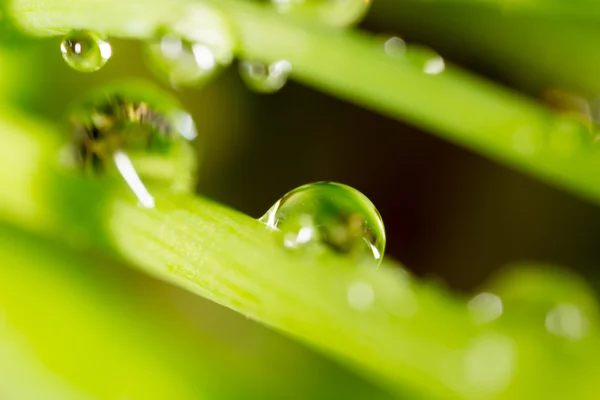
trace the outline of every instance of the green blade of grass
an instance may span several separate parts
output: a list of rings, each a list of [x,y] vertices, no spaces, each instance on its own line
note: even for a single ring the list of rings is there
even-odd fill
[[[259,5],[234,0],[206,1],[202,4],[214,4],[228,17],[240,40],[240,52],[243,57],[267,60],[286,59],[292,62],[295,79],[381,113],[418,125],[454,142],[512,166],[555,185],[569,189],[582,196],[599,200],[600,192],[596,177],[600,172],[600,153],[593,144],[591,134],[580,123],[559,117],[524,97],[478,78],[450,65],[439,75],[427,75],[409,59],[399,59],[386,56],[380,41],[358,32],[343,32],[297,20],[282,17]],[[185,12],[186,0],[176,0],[177,5],[160,1],[145,2],[143,6],[130,2],[86,0],[77,2],[77,6],[70,0],[56,0],[40,2],[13,0],[10,14],[25,29],[35,35],[48,36],[66,32],[71,28],[85,28],[97,30],[111,35],[144,39],[153,35],[156,29]],[[376,140],[376,135],[369,135],[370,140]]]
[[[282,398],[292,391],[301,397],[315,398],[384,399],[390,398],[354,376],[316,357],[286,352],[286,346],[273,347],[263,334],[260,357],[253,356],[251,351],[232,352],[226,341],[190,326],[178,317],[170,305],[158,305],[147,297],[156,295],[156,284],[151,285],[148,292],[140,288],[145,282],[119,274],[119,280],[110,279],[115,268],[95,257],[71,251],[57,243],[39,239],[0,225],[0,343],[0,398],[13,400],[56,399],[127,398],[133,400],[157,398],[197,399]],[[269,354],[275,350],[291,357],[284,363]],[[211,316],[205,308],[200,310],[206,318]],[[293,361],[293,369],[285,365]],[[313,369],[323,375],[318,378]]]
[[[494,10],[480,3],[466,2],[458,4],[427,2],[417,0],[403,1],[384,0],[376,3],[369,19],[380,28],[396,31],[430,45],[444,54],[480,68],[535,96],[539,96],[547,89],[569,90],[577,94],[594,98],[600,93],[600,83],[597,76],[600,60],[596,47],[600,33],[597,24],[583,23],[565,18],[551,18],[541,14],[525,15]]]
[[[531,340],[515,331],[509,332],[483,330],[472,323],[464,301],[411,279],[399,268],[361,269],[332,254],[317,258],[288,251],[281,245],[282,238],[251,218],[201,198],[169,194],[155,189],[156,209],[138,208],[135,198],[118,182],[85,179],[58,166],[60,144],[56,133],[12,113],[11,120],[1,120],[0,175],[10,177],[0,197],[0,218],[39,233],[107,251],[152,275],[181,286],[254,319],[288,333],[340,360],[400,395],[452,398],[502,398],[507,393],[529,393],[541,385],[545,378],[535,369],[537,353],[520,356],[516,367],[512,358],[487,374],[483,383],[471,372],[469,360],[481,362],[489,356],[479,343],[493,332],[518,346],[529,346]],[[588,376],[580,374],[555,380],[552,385],[569,388]],[[357,284],[368,293],[367,300],[354,298],[353,289]],[[595,360],[596,354],[591,345],[578,365]],[[564,365],[556,362],[547,367],[559,376]],[[357,308],[356,301],[367,301]],[[508,371],[511,378],[505,382]]]

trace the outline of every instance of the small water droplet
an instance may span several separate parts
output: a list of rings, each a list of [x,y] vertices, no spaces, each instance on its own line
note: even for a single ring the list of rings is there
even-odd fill
[[[288,13],[314,19],[325,24],[342,27],[351,25],[356,23],[362,19],[368,10],[372,2],[371,0],[270,0],[274,7],[281,13]]]
[[[278,201],[260,220],[269,227],[282,232],[285,246],[289,248],[299,248],[316,250],[324,247],[352,258],[358,262],[376,266],[380,264],[384,253],[386,240],[383,222],[379,213],[370,200],[357,190],[345,185],[329,182],[319,182],[302,186],[289,192]]]
[[[565,304],[560,304],[548,312],[546,316],[545,323],[546,328],[550,333],[572,340],[580,339],[587,333],[589,325],[587,318],[580,308],[572,304],[563,303]]]
[[[142,206],[150,208],[154,206],[154,201],[144,183],[160,184],[174,191],[192,191],[197,162],[194,149],[188,142],[198,136],[191,116],[181,109],[175,100],[168,95],[146,83],[129,84],[127,85],[114,85],[92,93],[73,109],[71,116],[74,135],[71,146],[76,164],[85,171],[95,174],[115,172],[123,178],[134,193]]]
[[[292,70],[292,64],[285,60],[281,60],[267,65],[261,62],[243,61],[240,62],[240,74],[247,87],[259,93],[273,93],[279,91],[285,85]]]
[[[109,43],[98,33],[86,30],[73,30],[64,37],[60,45],[62,55],[67,64],[74,69],[81,72],[93,72],[98,70],[103,67],[112,55],[112,49]]]
[[[347,291],[347,296],[348,304],[354,309],[358,311],[365,311],[370,308],[373,304],[375,299],[375,294],[373,288],[369,283],[362,281],[358,281],[349,285]]]
[[[502,300],[494,294],[484,292],[475,296],[469,301],[468,306],[469,311],[473,320],[477,324],[485,324],[495,320],[501,316],[503,309]]]
[[[446,66],[443,58],[435,51],[427,47],[416,45],[409,45],[406,51],[406,58],[425,73],[429,75],[437,75],[445,71]]]
[[[405,41],[399,37],[393,36],[386,40],[384,44],[384,49],[387,55],[392,57],[401,58],[405,56],[407,51],[407,46]]]
[[[196,86],[206,82],[216,73],[218,64],[212,49],[204,44],[200,43],[193,43],[173,34],[165,34],[165,35],[147,44],[147,53],[151,68],[161,76],[165,76],[174,87],[192,86]]]
[[[158,75],[165,78],[175,87],[182,87],[197,86],[205,83],[215,76],[217,72],[232,62],[235,45],[235,39],[227,20],[217,10],[201,4],[194,4],[186,10],[185,16],[169,26],[159,30],[155,38],[146,44],[146,54],[149,67]]]

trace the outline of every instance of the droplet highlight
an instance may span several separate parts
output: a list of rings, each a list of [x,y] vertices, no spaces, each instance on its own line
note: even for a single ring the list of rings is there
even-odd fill
[[[371,0],[270,0],[277,11],[281,13],[296,15],[312,19],[324,24],[341,27],[350,26],[360,21],[368,11],[372,2]]]
[[[292,70],[292,64],[285,60],[280,60],[270,64],[252,61],[241,61],[239,67],[241,77],[248,88],[259,93],[263,93],[267,94],[276,92],[284,87]]]
[[[173,191],[191,191],[195,182],[195,176],[197,164],[195,148],[189,142],[197,137],[195,125],[190,115],[181,109],[176,101],[167,94],[149,84],[140,82],[135,84],[121,85],[113,85],[90,94],[71,111],[71,121],[73,136],[70,147],[72,164],[88,173],[95,175],[118,175],[124,180],[143,206],[149,208],[154,207],[154,201],[146,184],[159,185]]]
[[[282,232],[284,246],[291,249],[301,249],[318,252],[325,249],[353,259],[356,263],[377,267],[381,263],[384,253],[386,241],[385,230],[381,216],[371,201],[359,191],[343,184],[328,182],[320,182],[302,186],[289,192],[278,201],[259,220],[271,228]]]
[[[109,43],[99,34],[95,32],[86,30],[74,30],[65,36],[61,42],[60,47],[63,58],[68,65],[79,72],[93,72],[98,70],[103,67],[112,55],[112,49]]]

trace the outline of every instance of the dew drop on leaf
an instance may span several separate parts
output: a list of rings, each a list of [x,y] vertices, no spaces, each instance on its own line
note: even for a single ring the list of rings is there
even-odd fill
[[[240,75],[248,88],[259,93],[275,93],[284,87],[292,70],[292,64],[285,60],[280,60],[267,65],[261,62],[243,61],[240,62]]]
[[[143,206],[152,207],[154,202],[145,184],[159,185],[173,191],[191,191],[194,183],[197,162],[195,149],[189,142],[197,136],[195,125],[190,115],[183,110],[176,101],[167,94],[145,82],[112,85],[90,94],[74,107],[71,113],[71,121],[73,136],[70,148],[74,164],[86,172],[96,175],[116,175],[124,179]]]
[[[407,51],[407,46],[405,41],[399,37],[394,36],[387,39],[384,43],[384,47],[385,53],[391,57],[400,58],[404,57]]]
[[[274,204],[260,220],[270,228],[280,230],[286,248],[316,251],[326,248],[334,252],[351,258],[358,263],[378,267],[383,257],[386,241],[384,226],[381,216],[371,201],[360,192],[346,185],[329,182],[319,182],[302,186],[289,192]]]
[[[445,71],[446,66],[445,61],[437,52],[427,47],[416,45],[409,45],[406,51],[407,59],[426,74],[431,75],[437,75]]]
[[[227,21],[219,12],[207,6],[196,4],[187,9],[184,17],[160,30],[154,39],[149,41],[146,45],[146,56],[150,69],[167,80],[175,87],[199,86],[210,80],[218,71],[232,62],[235,45],[235,38]]]
[[[73,30],[64,37],[60,45],[62,55],[66,63],[75,70],[82,72],[93,72],[98,70],[103,67],[112,55],[112,49],[109,43],[98,33],[86,30]]]
[[[314,19],[322,23],[334,26],[345,27],[359,22],[369,9],[372,2],[371,0],[270,0],[274,7],[280,12],[303,16]]]
[[[218,64],[213,50],[208,46],[202,43],[193,43],[176,35],[168,33],[152,41],[147,44],[147,53],[151,68],[159,75],[167,78],[174,87],[197,86],[208,81],[214,75],[218,68]]]

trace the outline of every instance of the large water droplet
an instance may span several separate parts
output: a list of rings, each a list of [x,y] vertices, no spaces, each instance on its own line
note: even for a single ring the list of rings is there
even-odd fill
[[[223,67],[232,63],[235,44],[234,36],[226,19],[217,11],[209,7],[199,4],[195,4],[187,9],[185,16],[157,33],[156,38],[148,43],[146,52],[150,68],[160,76],[165,77],[174,87],[191,86],[197,86],[206,82],[212,77]]]
[[[322,23],[335,26],[347,26],[358,22],[365,15],[369,8],[372,0],[271,0],[272,3],[279,12],[303,16],[314,19]]]
[[[74,69],[81,72],[93,72],[98,70],[103,67],[112,55],[112,49],[109,43],[98,33],[86,30],[74,30],[65,36],[60,45],[62,55],[67,64]]]
[[[71,116],[74,135],[72,145],[75,163],[84,170],[95,174],[102,173],[116,173],[123,177],[142,205],[150,208],[153,204],[153,199],[144,184],[159,184],[175,191],[192,191],[197,164],[195,150],[188,142],[197,136],[195,126],[190,115],[181,109],[176,101],[167,94],[146,83],[130,83],[126,85],[113,85],[89,95],[73,109]]]
[[[289,192],[278,201],[274,205],[260,220],[268,226],[282,232],[285,246],[289,248],[303,248],[317,251],[326,248],[352,258],[357,262],[376,266],[380,264],[384,253],[386,240],[383,222],[379,213],[370,200],[357,190],[345,185],[328,182],[320,182],[302,186]]]
[[[247,87],[259,93],[273,93],[278,91],[285,85],[292,70],[292,64],[285,60],[281,60],[267,65],[260,62],[240,61],[240,74]]]

